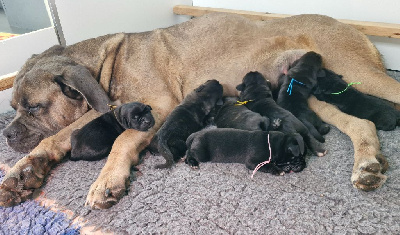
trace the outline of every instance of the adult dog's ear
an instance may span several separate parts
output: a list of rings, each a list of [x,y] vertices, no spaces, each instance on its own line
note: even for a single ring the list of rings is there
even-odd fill
[[[88,69],[81,65],[72,65],[66,67],[61,75],[55,77],[55,82],[57,82],[60,86],[64,95],[72,99],[76,99],[78,100],[84,98],[90,106],[99,112],[105,113],[109,111],[109,106],[107,105],[112,103],[106,93],[101,86],[90,73]]]

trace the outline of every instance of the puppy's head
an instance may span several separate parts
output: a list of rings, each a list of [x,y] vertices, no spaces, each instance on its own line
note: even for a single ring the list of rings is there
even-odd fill
[[[305,145],[302,136],[297,133],[292,134],[286,134],[284,138],[283,144],[284,152],[285,157],[281,159],[275,163],[277,167],[286,172],[299,172],[303,170],[306,166],[305,157]]]
[[[216,104],[222,104],[223,86],[216,80],[214,79],[206,81],[204,84],[201,85],[192,92],[189,94],[187,96],[183,102],[188,102],[192,104],[193,104],[197,103],[202,105],[201,106],[203,110],[206,115],[213,109]]]
[[[312,92],[319,100],[325,100],[329,97],[330,98],[332,97],[332,93],[334,93],[342,91],[347,88],[347,83],[341,78],[344,77],[332,71],[327,69],[321,69],[322,72],[319,74],[322,74],[317,77],[317,84],[314,88]],[[349,89],[354,89],[350,87],[349,87]],[[340,99],[340,96],[336,96],[339,97]]]
[[[241,101],[248,100],[255,100],[259,98],[268,98],[272,97],[271,87],[271,83],[265,79],[265,77],[260,73],[256,71],[257,72],[251,72],[247,73],[243,79],[241,84],[237,85],[236,88],[240,93],[239,98]]]
[[[317,81],[317,76],[319,72],[320,74],[322,63],[322,56],[312,51],[305,54],[297,60],[292,64],[290,66],[287,72],[286,76],[289,81],[293,78],[303,83],[308,89],[312,89],[316,85]]]
[[[150,106],[139,102],[132,102],[130,103],[124,104],[118,107],[114,111],[116,117],[122,126],[126,129],[135,129],[141,131],[146,131],[155,125],[155,121],[151,111],[152,110]]]

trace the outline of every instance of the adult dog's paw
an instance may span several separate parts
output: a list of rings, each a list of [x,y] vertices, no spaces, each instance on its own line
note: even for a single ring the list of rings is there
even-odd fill
[[[353,170],[353,173],[351,179],[354,187],[360,189],[364,191],[371,191],[381,187],[388,177],[382,174],[386,171],[388,167],[388,163],[386,159],[383,155],[380,154],[376,156],[377,161],[367,161],[360,164],[357,168]]]
[[[6,175],[3,181],[0,186],[0,206],[8,207],[13,206],[25,201],[30,198],[33,193],[34,189],[38,188],[42,185],[44,178],[52,166],[46,157],[38,156],[26,156],[19,161]]]
[[[126,190],[129,185],[129,172],[126,174],[121,174],[114,171],[109,171],[104,173],[102,172],[98,178],[91,186],[88,193],[85,205],[89,205],[93,209],[105,209],[109,208],[114,205],[126,194]]]

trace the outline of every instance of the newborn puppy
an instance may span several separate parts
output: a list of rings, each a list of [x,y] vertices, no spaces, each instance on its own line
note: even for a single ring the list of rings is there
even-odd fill
[[[151,113],[151,107],[142,103],[136,102],[131,102],[120,106],[115,109],[104,114],[88,123],[80,129],[74,131],[71,136],[71,154],[70,159],[74,161],[81,160],[91,161],[98,160],[107,157],[115,140],[125,129],[135,129],[141,131],[146,131],[154,125],[155,121]]]
[[[286,74],[283,74],[279,79],[279,86],[280,88],[277,99],[277,104],[289,111],[301,121],[308,129],[313,136],[320,142],[326,142],[322,135],[324,135],[328,133],[330,129],[329,125],[325,124],[309,107],[307,101],[310,95],[311,91],[317,83],[317,74],[322,72],[321,68],[322,62],[321,56],[312,51],[306,53],[292,64]]]
[[[371,121],[375,124],[377,129],[386,131],[395,129],[396,127],[400,125],[400,111],[396,110],[388,101],[372,96],[363,93],[348,85],[342,78],[342,76],[337,74],[330,70],[324,69],[326,75],[317,78],[317,84],[313,92],[317,99],[336,105],[340,110],[346,113],[362,119],[366,119]],[[358,85],[362,87],[362,84]]]
[[[326,150],[322,147],[321,143],[317,141],[304,124],[299,120],[290,112],[276,104],[272,97],[272,93],[270,88],[271,84],[258,72],[250,72],[243,78],[243,82],[236,87],[240,92],[240,96],[239,97],[240,101],[248,101],[245,105],[251,110],[269,118],[271,120],[278,119],[282,120],[279,130],[286,134],[298,133],[303,137],[304,141],[311,151],[318,156],[323,156],[326,154]]]
[[[171,167],[173,163],[184,157],[186,150],[186,140],[189,135],[203,128],[204,126],[204,119],[214,107],[216,103],[222,99],[223,89],[222,85],[216,80],[209,80],[187,95],[180,105],[177,106],[170,114],[155,136],[152,142],[156,142],[158,147],[158,151],[165,159],[167,163],[155,167],[160,168],[167,168]]]
[[[298,134],[286,134],[276,131],[251,131],[228,128],[218,128],[214,129],[204,129],[189,136],[187,140],[187,150],[185,162],[192,167],[197,168],[200,162],[205,162],[209,161],[219,163],[242,163],[249,169],[254,170],[259,163],[269,160],[270,156],[269,145],[272,154],[270,163],[263,165],[259,170],[263,172],[270,173],[276,175],[282,175],[286,172],[294,171],[299,172],[303,170],[306,164],[304,157],[305,149],[302,137]]]
[[[214,119],[214,124],[219,128],[232,128],[246,130],[260,130],[267,131],[270,124],[269,118],[261,116],[259,113],[254,112],[250,110],[245,106],[237,102],[239,98],[235,97],[224,97],[223,99],[224,103],[219,109]]]

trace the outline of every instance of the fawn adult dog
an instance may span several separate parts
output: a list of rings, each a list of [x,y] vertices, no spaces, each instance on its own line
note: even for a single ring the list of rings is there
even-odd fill
[[[159,29],[149,32],[129,34],[123,33],[107,35],[83,41],[66,47],[55,46],[38,55],[32,56],[19,71],[14,82],[12,104],[17,113],[15,118],[5,131],[8,144],[18,151],[30,152],[8,171],[0,187],[0,206],[9,206],[17,204],[30,197],[34,189],[40,187],[54,164],[59,163],[71,148],[70,137],[72,132],[107,111],[109,102],[126,103],[136,101],[150,105],[155,119],[155,126],[146,132],[128,129],[117,138],[105,165],[88,191],[87,204],[93,208],[107,208],[118,202],[128,187],[131,166],[139,163],[139,153],[146,147],[169,113],[194,89],[209,79],[217,79],[224,87],[224,95],[237,95],[235,87],[249,71],[258,71],[270,80],[273,89],[277,89],[279,74],[296,59],[308,51],[314,51],[322,55],[324,67],[342,75],[346,82],[359,81],[364,85],[357,87],[360,91],[400,104],[400,83],[388,76],[379,53],[367,37],[351,26],[339,22],[329,17],[318,15],[302,15],[268,21],[252,21],[241,16],[229,14],[210,14],[164,29]],[[364,190],[372,190],[381,186],[386,180],[382,163],[386,160],[380,153],[380,146],[373,123],[343,113],[334,106],[310,97],[309,105],[324,121],[337,127],[351,138],[354,146],[354,165],[350,182],[357,188]],[[293,54],[297,57],[292,60],[287,55]]]

